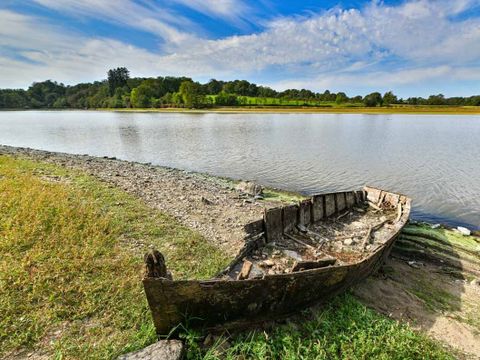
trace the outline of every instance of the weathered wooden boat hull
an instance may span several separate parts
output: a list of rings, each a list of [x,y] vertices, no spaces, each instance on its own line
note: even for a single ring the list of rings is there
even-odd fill
[[[147,299],[151,309],[157,334],[167,334],[180,323],[188,322],[189,326],[207,328],[220,325],[226,328],[232,327],[239,323],[257,323],[279,318],[316,303],[322,302],[343,291],[351,285],[360,281],[379,268],[388,255],[396,238],[408,219],[410,208],[410,199],[402,196],[405,206],[401,216],[390,237],[367,257],[357,263],[345,265],[327,267],[284,274],[267,275],[262,278],[256,278],[237,281],[233,280],[215,279],[203,281],[190,280],[174,281],[163,278],[146,277],[143,281]],[[399,200],[399,195],[392,194]]]

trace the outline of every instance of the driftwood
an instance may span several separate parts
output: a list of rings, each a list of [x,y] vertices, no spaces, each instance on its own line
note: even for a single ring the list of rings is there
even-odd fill
[[[379,211],[383,210],[378,206],[372,202],[370,201],[368,201],[368,205],[378,211]]]
[[[343,213],[338,216],[335,220],[337,221],[344,217],[350,213],[350,209],[347,210]]]
[[[250,271],[252,267],[252,262],[251,262],[247,260],[245,261],[244,261],[240,272],[238,275],[237,280],[240,280],[247,279],[249,275]]]
[[[390,220],[387,219],[375,225],[370,227],[367,232],[362,242],[362,248],[365,250],[367,244],[370,242],[371,236],[373,232],[378,230],[385,224]]]
[[[284,234],[285,236],[295,242],[300,245],[311,249],[315,249],[314,247],[306,243],[290,234]]]
[[[326,259],[321,259],[317,261],[299,261],[294,264],[291,271],[294,272],[298,271],[315,269],[333,265],[336,263],[337,259],[335,258],[324,258]]]

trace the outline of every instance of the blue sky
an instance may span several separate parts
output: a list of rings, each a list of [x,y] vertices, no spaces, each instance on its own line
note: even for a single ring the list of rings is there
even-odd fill
[[[383,92],[391,90],[403,97],[442,93],[448,96],[480,94],[480,0],[339,1],[287,0],[114,0],[1,0],[0,5],[0,87],[27,87],[31,82],[51,79],[68,84],[104,79],[107,69],[125,65],[133,76],[186,75],[203,82],[211,79],[245,79],[280,90],[288,88],[306,88],[318,91],[345,91],[348,95],[364,94],[377,90]]]

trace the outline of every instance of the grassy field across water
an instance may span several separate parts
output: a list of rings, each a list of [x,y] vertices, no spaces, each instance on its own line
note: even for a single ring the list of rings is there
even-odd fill
[[[197,234],[177,223],[174,219],[150,208],[121,190],[112,187],[80,172],[24,159],[0,155],[0,315],[0,357],[25,356],[30,353],[56,358],[108,359],[143,347],[155,341],[156,337],[141,283],[143,254],[150,244],[164,252],[175,278],[209,278],[230,260]],[[273,359],[363,359],[370,358],[393,359],[448,359],[452,357],[442,346],[404,325],[379,315],[363,306],[350,294],[338,296],[324,308],[305,311],[300,320],[293,320],[270,331],[254,331],[241,334],[232,339],[219,338],[212,347],[203,348],[203,337],[187,329],[182,334],[188,344],[188,358]]]

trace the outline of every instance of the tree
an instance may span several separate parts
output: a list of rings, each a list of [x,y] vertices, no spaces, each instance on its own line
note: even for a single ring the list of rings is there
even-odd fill
[[[141,85],[135,88],[131,91],[130,100],[132,106],[138,108],[146,108],[151,106],[154,90],[150,84],[145,80]]]
[[[383,96],[383,103],[384,105],[388,105],[398,103],[398,99],[396,95],[394,95],[392,91],[387,91]]]
[[[179,92],[186,107],[190,108],[194,108],[201,107],[205,102],[205,96],[201,94],[201,87],[199,83],[191,81],[183,81],[180,85]]]
[[[341,104],[347,102],[349,99],[345,93],[344,92],[340,92],[338,93],[337,93],[335,101],[337,104]]]
[[[215,99],[215,103],[216,105],[227,106],[238,105],[238,103],[237,96],[233,94],[229,94],[223,91],[217,95]]]
[[[368,107],[375,107],[379,105],[382,105],[382,95],[378,92],[374,92],[370,94],[369,94],[364,97],[364,105]]]
[[[108,76],[107,80],[108,82],[110,96],[113,96],[115,92],[116,88],[126,86],[129,79],[129,72],[127,68],[123,67],[117,67],[119,68],[109,70],[107,74]]]
[[[219,81],[215,79],[211,79],[208,83],[204,85],[205,89],[205,93],[210,95],[214,95],[219,94],[222,90],[224,83],[223,81]]]

